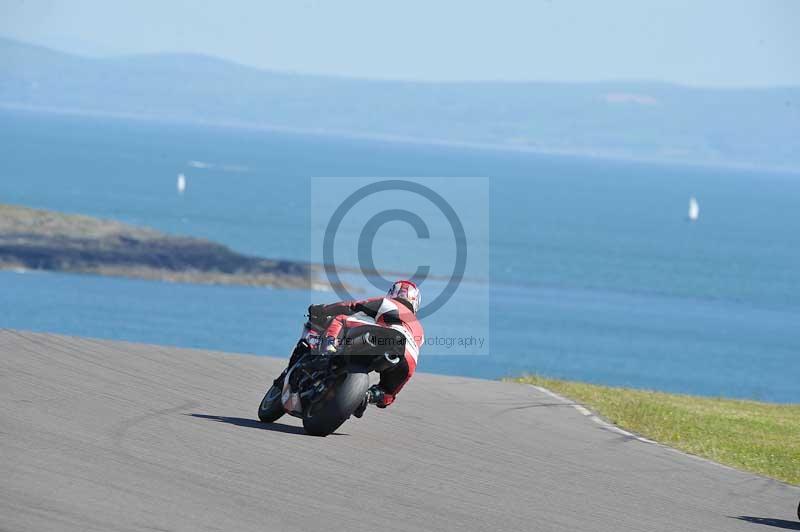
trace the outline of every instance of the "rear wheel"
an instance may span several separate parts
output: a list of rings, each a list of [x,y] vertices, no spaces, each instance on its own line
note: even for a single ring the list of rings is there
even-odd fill
[[[265,395],[259,407],[258,414],[260,421],[270,423],[275,421],[285,414],[285,413],[281,400],[281,389],[273,385],[269,389]]]
[[[344,423],[363,402],[369,386],[369,378],[367,373],[350,373],[335,387],[327,398],[315,409],[303,418],[303,425],[308,434],[318,436],[326,436],[332,433]]]

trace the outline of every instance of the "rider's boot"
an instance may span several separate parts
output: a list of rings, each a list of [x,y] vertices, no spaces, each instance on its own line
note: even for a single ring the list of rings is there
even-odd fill
[[[377,404],[382,402],[385,394],[378,384],[372,386],[368,389],[360,406],[354,411],[353,415],[358,418],[362,417],[368,404]]]

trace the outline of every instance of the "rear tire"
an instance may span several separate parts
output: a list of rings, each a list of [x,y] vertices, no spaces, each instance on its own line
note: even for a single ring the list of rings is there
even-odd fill
[[[342,425],[364,401],[366,393],[369,387],[369,378],[367,373],[351,373],[335,387],[331,393],[313,413],[303,418],[303,426],[308,434],[316,436],[326,436],[332,433]]]
[[[284,415],[285,411],[281,400],[281,390],[274,385],[269,388],[262,400],[258,410],[258,416],[261,422],[270,423],[275,421]]]

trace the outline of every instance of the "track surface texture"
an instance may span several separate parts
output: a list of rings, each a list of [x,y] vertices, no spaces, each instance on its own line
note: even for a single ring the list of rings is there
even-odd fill
[[[285,416],[272,426],[257,422],[256,409],[268,383],[283,366],[280,359],[0,330],[0,531],[279,531],[310,530],[381,531],[408,530],[677,531],[800,530],[795,515],[800,489],[721,466],[610,430],[564,402],[526,385],[420,374],[408,384],[395,405],[383,411],[370,407],[362,420],[352,418],[335,434],[325,438],[305,436],[298,419]]]

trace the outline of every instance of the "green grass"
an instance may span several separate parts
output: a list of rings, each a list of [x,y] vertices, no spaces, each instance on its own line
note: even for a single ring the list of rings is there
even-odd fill
[[[617,425],[647,438],[714,461],[795,484],[800,484],[800,404],[777,404],[739,400],[701,397],[604,386],[532,376],[512,379],[517,382],[539,385],[581,403]]]

